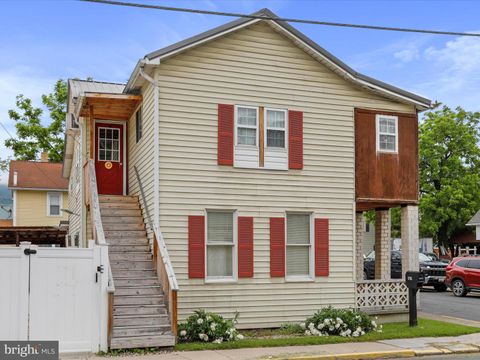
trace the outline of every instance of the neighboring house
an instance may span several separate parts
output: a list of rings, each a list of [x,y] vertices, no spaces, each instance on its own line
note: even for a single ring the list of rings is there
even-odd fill
[[[466,225],[469,226],[473,226],[475,227],[476,235],[476,240],[480,240],[480,209],[468,222]]]
[[[300,322],[324,306],[357,307],[371,311],[406,311],[406,285],[390,279],[390,207],[402,206],[402,249],[405,253],[404,269],[418,271],[418,137],[418,112],[428,108],[431,101],[356,72],[284,21],[242,18],[147,55],[139,61],[126,85],[69,79],[64,176],[70,179],[70,210],[82,217],[70,216],[70,235],[79,235],[84,247],[89,239],[109,243],[110,261],[115,287],[110,347],[172,345],[172,334],[150,326],[167,324],[162,314],[166,306],[173,334],[178,320],[182,320],[199,308],[231,317],[238,311],[240,328],[275,327],[287,322]],[[376,209],[377,283],[363,283],[363,234],[365,228],[362,211]],[[369,289],[381,281],[391,284],[387,295]],[[153,249],[155,268],[151,263],[147,235]],[[255,14],[276,17],[268,9]],[[161,285],[165,298],[157,291]]]
[[[62,167],[62,163],[51,163],[44,157],[43,161],[10,161],[8,187],[12,191],[13,201],[13,209],[12,214],[13,222],[13,226],[59,226],[60,222],[68,220],[68,215],[62,209],[68,208],[68,180],[63,178],[61,173]]]
[[[11,219],[0,219],[0,227],[9,227],[13,226],[13,220]]]

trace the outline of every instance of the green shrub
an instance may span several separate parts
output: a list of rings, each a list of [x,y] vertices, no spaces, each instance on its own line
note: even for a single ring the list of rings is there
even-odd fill
[[[224,341],[233,341],[243,339],[243,336],[239,333],[235,327],[237,322],[238,312],[233,319],[229,320],[224,319],[222,316],[202,310],[196,310],[192,315],[188,317],[185,323],[178,324],[178,337],[181,342],[197,342],[201,341],[206,342],[222,343]]]
[[[357,337],[373,331],[381,332],[381,326],[377,326],[376,322],[373,320],[366,314],[356,310],[346,309],[339,309],[328,307],[317,312],[304,323],[300,324],[305,331],[305,335],[323,336],[336,335],[346,337]]]
[[[280,328],[279,333],[283,335],[296,335],[303,334],[304,332],[301,326],[297,323],[296,324],[290,323],[283,323],[285,324],[281,324]]]

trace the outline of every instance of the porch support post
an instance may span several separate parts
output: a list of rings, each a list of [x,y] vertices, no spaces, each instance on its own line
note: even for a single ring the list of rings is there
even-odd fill
[[[375,232],[375,279],[386,281],[391,279],[391,234],[390,213],[389,209],[376,209]]]
[[[356,281],[363,281],[363,265],[364,261],[363,257],[364,251],[364,244],[365,224],[365,220],[363,212],[356,212],[356,236],[355,249],[356,267],[355,272],[356,270]]]
[[[94,115],[93,110],[93,106],[91,105],[90,104],[89,109],[88,125],[89,127],[89,159],[93,159],[95,140],[95,133],[94,135],[95,128]]]
[[[401,233],[402,255],[402,278],[404,277],[406,271],[419,271],[419,259],[418,255],[419,247],[419,235],[418,212],[418,206],[414,205],[408,205],[406,206],[402,206],[401,211]]]

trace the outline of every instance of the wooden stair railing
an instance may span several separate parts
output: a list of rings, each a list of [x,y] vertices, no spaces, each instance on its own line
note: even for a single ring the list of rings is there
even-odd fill
[[[115,288],[108,253],[108,245],[105,238],[101,216],[95,168],[93,160],[89,159],[84,166],[84,180],[85,188],[84,190],[86,206],[90,213],[91,224],[92,228],[93,238],[96,244],[102,247],[101,250],[101,263],[104,267],[102,271],[107,273],[106,283],[101,285],[106,289],[108,296],[106,313],[108,313],[107,324],[107,343],[109,348],[113,330],[113,318],[114,296]]]
[[[177,295],[179,288],[178,284],[169,256],[163,236],[159,228],[156,227],[152,221],[142,183],[136,166],[134,166],[134,170],[140,191],[141,198],[145,212],[145,216],[150,228],[153,232],[153,256],[154,266],[157,271],[157,275],[161,284],[164,294],[168,295],[167,306],[171,323],[172,334],[176,337],[177,335],[177,323],[178,319],[177,312]]]

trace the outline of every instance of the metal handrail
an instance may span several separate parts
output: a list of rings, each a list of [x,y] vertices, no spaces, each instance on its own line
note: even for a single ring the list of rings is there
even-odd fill
[[[138,183],[143,204],[144,204],[145,211],[148,223],[150,227],[154,233],[160,253],[167,275],[169,282],[170,289],[173,291],[178,291],[179,289],[178,283],[172,266],[163,236],[161,232],[153,222],[152,222],[148,205],[141,180],[136,165],[133,166],[134,170]]]

